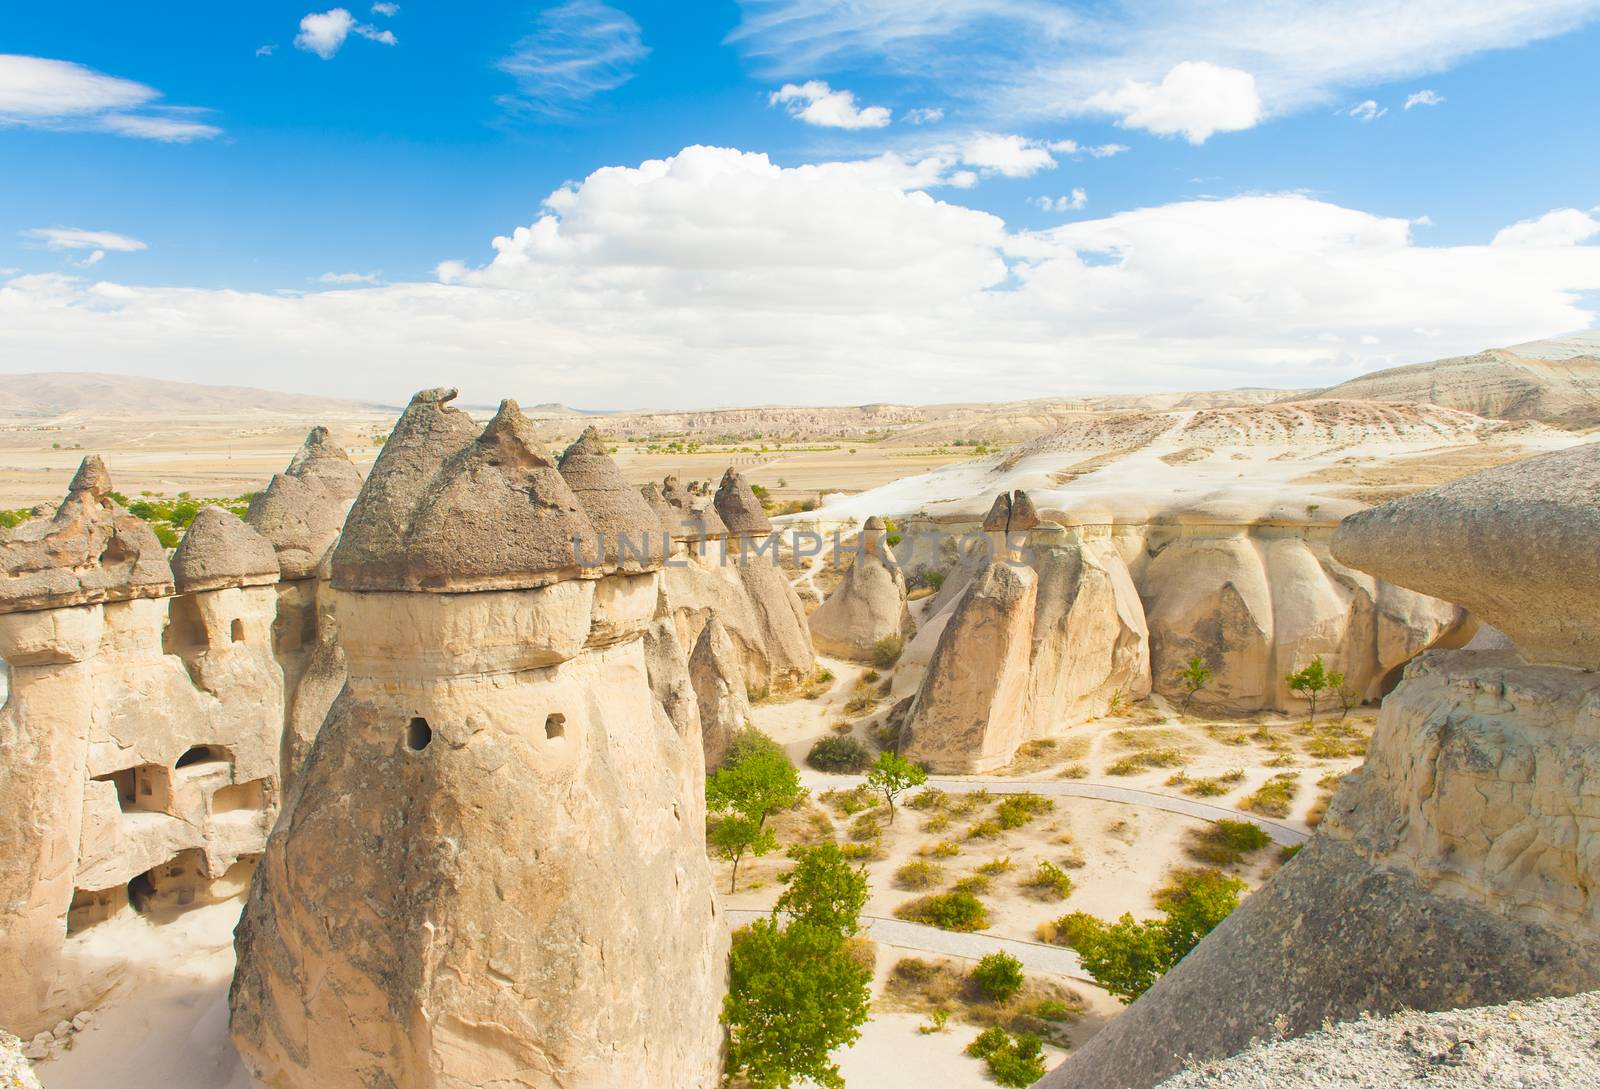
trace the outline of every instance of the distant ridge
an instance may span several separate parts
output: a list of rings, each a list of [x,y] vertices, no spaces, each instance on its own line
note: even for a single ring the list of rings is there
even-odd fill
[[[281,414],[298,416],[331,413],[356,413],[382,410],[377,404],[235,386],[217,386],[112,374],[72,372],[5,375],[0,381],[0,416],[50,418],[82,412],[107,417]]]

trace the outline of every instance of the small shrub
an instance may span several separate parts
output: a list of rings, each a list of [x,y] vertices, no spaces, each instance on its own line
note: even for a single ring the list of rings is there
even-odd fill
[[[1089,774],[1089,769],[1085,764],[1077,763],[1068,766],[1058,773],[1058,778],[1071,780],[1087,778]]]
[[[1009,1046],[1011,1037],[1004,1029],[997,1026],[992,1026],[983,1030],[964,1050],[967,1055],[978,1058],[985,1058],[1002,1048]]]
[[[1033,1009],[1033,1015],[1041,1020],[1056,1023],[1072,1020],[1081,1012],[1068,1003],[1057,999],[1047,999],[1039,1002]]]
[[[948,801],[948,795],[942,790],[936,787],[926,787],[904,803],[909,808],[921,811],[943,809]]]
[[[936,834],[945,831],[950,823],[950,816],[945,813],[936,813],[924,820],[922,830],[926,832]]]
[[[1012,829],[1024,826],[1040,814],[1052,810],[1055,804],[1052,800],[1030,793],[1010,795],[1003,799],[998,808],[997,814],[1000,826],[1005,829]]]
[[[960,854],[960,848],[958,844],[948,840],[922,845],[918,853],[927,856],[938,858],[947,858],[954,857]]]
[[[1246,821],[1223,819],[1191,834],[1185,846],[1186,852],[1197,861],[1213,866],[1225,866],[1238,864],[1248,855],[1267,847],[1271,842],[1271,836],[1256,824]]]
[[[961,879],[952,886],[953,891],[966,893],[976,896],[987,894],[992,886],[992,880],[988,875],[980,874],[974,874]]]
[[[873,660],[875,665],[882,669],[892,668],[897,662],[903,650],[904,641],[901,635],[885,635],[874,644]]]
[[[1112,776],[1131,776],[1153,768],[1163,768],[1181,766],[1185,761],[1185,757],[1179,750],[1171,748],[1162,748],[1136,752],[1120,758],[1108,767],[1106,773]]]
[[[984,929],[988,924],[987,910],[983,902],[970,892],[953,891],[942,894],[921,897],[896,907],[895,916],[905,920],[959,932],[969,932]]]
[[[999,835],[1001,831],[999,823],[993,820],[984,820],[975,823],[969,827],[966,837],[970,839],[981,838],[991,838]]]
[[[869,684],[878,682],[881,676],[878,670],[869,670],[861,677],[862,681]]]
[[[1046,900],[1065,900],[1073,891],[1073,882],[1064,869],[1048,860],[1041,859],[1038,863],[1035,872],[1022,884],[1037,897]]]
[[[820,739],[812,746],[806,758],[807,764],[820,771],[838,773],[859,773],[871,763],[871,757],[866,747],[852,736],[834,736]]]
[[[936,887],[943,882],[945,874],[944,868],[936,863],[924,860],[912,860],[901,866],[895,873],[895,881],[898,887],[913,891],[921,891]]]
[[[999,876],[1013,869],[1014,865],[1009,857],[998,857],[978,866],[978,872],[990,876]]]
[[[1015,1037],[998,1026],[992,1026],[984,1031],[965,1048],[967,1055],[985,1060],[992,1077],[1001,1085],[1025,1089],[1043,1077],[1046,1073],[1040,1037],[1024,1033]]]
[[[1272,817],[1287,817],[1298,790],[1298,772],[1284,772],[1274,776],[1239,803],[1239,808]]]
[[[994,1001],[1005,1003],[1020,992],[1025,982],[1022,964],[1016,957],[1004,952],[996,952],[984,956],[972,971],[969,977],[973,985]]]
[[[853,819],[849,829],[850,838],[858,843],[879,839],[884,831],[884,819],[881,813],[874,811],[868,811],[860,814]]]
[[[949,1018],[949,1011],[941,1008],[936,1008],[928,1012],[929,1023],[917,1027],[918,1034],[933,1034],[945,1031],[946,1025]]]
[[[1278,856],[1280,863],[1287,862],[1297,855],[1303,848],[1303,844],[1295,844],[1281,847],[1279,851]]]

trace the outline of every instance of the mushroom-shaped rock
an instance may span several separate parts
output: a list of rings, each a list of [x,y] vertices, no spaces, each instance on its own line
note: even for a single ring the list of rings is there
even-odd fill
[[[1600,550],[1600,442],[1502,466],[1352,515],[1342,522],[1333,539],[1333,553],[1341,562],[1417,592],[1453,601],[1504,633],[1528,661],[1592,668],[1600,667]]]
[[[466,414],[448,406],[455,390],[432,390],[419,393],[407,408],[358,497],[333,558],[333,584],[339,590],[457,592],[475,590],[531,588],[599,573],[596,532],[515,401],[506,400],[480,435]]]
[[[824,654],[859,660],[872,660],[880,642],[889,637],[903,637],[911,631],[912,626],[906,602],[907,590],[903,574],[884,560],[882,542],[884,529],[882,520],[873,515],[863,529],[861,550],[831,594],[810,616],[808,622],[813,645]]]
[[[659,568],[663,555],[663,527],[657,513],[639,492],[626,482],[596,428],[591,426],[562,454],[558,469],[603,542],[607,561],[631,572]]]
[[[149,526],[129,513],[112,496],[110,473],[97,455],[86,456],[71,483],[67,497],[49,518],[36,518],[23,523],[0,539],[0,613],[14,612],[169,595],[174,579],[165,550]]]
[[[736,535],[766,535],[773,530],[759,500],[743,477],[730,467],[721,479],[714,498],[715,508],[730,533]]]
[[[1031,500],[1025,491],[1017,490],[1012,495],[1011,508],[1007,526],[1008,532],[1023,532],[1036,528],[1042,522]]]
[[[691,541],[724,539],[730,532],[711,502],[697,498],[692,486],[686,490],[676,477],[669,475],[663,481],[662,494],[667,503],[676,511],[676,527],[672,532],[673,539]]]
[[[668,502],[654,482],[649,482],[639,489],[642,497],[658,519],[660,531],[668,537],[674,539],[681,527],[682,513]]]
[[[208,591],[230,586],[266,585],[278,581],[279,569],[277,554],[268,540],[227,510],[213,504],[201,508],[173,556],[171,563],[177,591],[181,593]]]
[[[326,427],[314,427],[283,473],[275,474],[266,489],[252,499],[245,520],[273,544],[285,581],[312,577],[338,537],[350,504],[362,486],[361,474],[346,452],[333,441]]]
[[[996,498],[982,524],[982,530],[986,532],[1007,532],[1011,508],[1011,500],[1009,494],[1002,492]]]
[[[690,676],[698,702],[706,769],[715,769],[725,757],[735,734],[745,726],[751,714],[739,657],[726,630],[714,613],[701,631],[689,661]]]

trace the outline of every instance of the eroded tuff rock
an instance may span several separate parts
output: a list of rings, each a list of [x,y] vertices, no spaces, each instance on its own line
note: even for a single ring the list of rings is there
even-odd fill
[[[72,481],[65,499],[49,518],[35,517],[8,531],[0,531],[0,612],[43,609],[171,595],[173,576],[165,551],[149,526],[126,511],[112,496],[111,478],[103,462],[96,454],[85,457]]]
[[[1350,516],[1337,530],[1332,551],[1343,562],[1426,594],[1449,597],[1504,633],[1528,660],[1594,668],[1600,661],[1600,499],[1600,443],[1594,443],[1513,463]]]
[[[337,540],[348,510],[362,483],[361,474],[344,449],[336,445],[326,427],[314,427],[284,472],[275,474],[266,488],[252,499],[245,520],[273,544],[285,582],[313,576]]]
[[[738,658],[732,643],[717,617],[713,615],[702,630],[689,661],[689,672],[699,711],[706,769],[713,769],[721,764],[736,733],[749,723],[750,707]]]
[[[697,697],[690,673],[689,658],[677,637],[676,626],[670,618],[662,617],[651,622],[644,632],[642,640],[651,690],[662,713],[681,737],[691,745],[702,739],[702,729]],[[706,767],[712,766],[708,759]]]
[[[914,627],[906,604],[907,594],[905,580],[886,545],[884,522],[874,515],[863,526],[859,551],[837,587],[807,619],[813,645],[824,654],[856,660],[872,660],[877,645],[883,638],[908,636]]]
[[[643,640],[658,598],[655,572],[579,578],[558,538],[591,525],[511,405],[474,438],[438,393],[414,399],[358,499],[332,565],[350,679],[323,726],[267,848],[235,939],[239,964],[230,998],[233,1039],[253,1072],[271,1089],[464,1089],[483,1086],[582,1089],[710,1088],[717,1081],[720,1041],[717,1018],[727,940],[704,852],[703,760],[698,738],[683,738],[652,693]]]
[[[773,530],[759,500],[742,476],[730,467],[725,472],[719,483],[714,500],[715,509],[730,533],[741,535],[765,535]]]
[[[279,581],[279,561],[271,542],[227,510],[211,505],[200,509],[172,557],[171,566],[178,592],[197,592],[232,585],[263,585]]]
[[[1053,1089],[1141,1089],[1180,1069],[1184,1055],[1206,1060],[1237,1053],[1255,1040],[1297,1035],[1366,1013],[1449,1009],[1600,989],[1600,917],[1593,892],[1600,880],[1600,675],[1524,666],[1507,652],[1437,651],[1409,666],[1406,680],[1385,701],[1366,765],[1342,784],[1315,839],[1168,974],[1042,1084]]]
[[[606,561],[624,570],[641,571],[659,566],[670,549],[670,541],[656,512],[641,494],[625,481],[597,429],[591,425],[563,454],[559,462],[560,473],[579,501],[604,544]]]

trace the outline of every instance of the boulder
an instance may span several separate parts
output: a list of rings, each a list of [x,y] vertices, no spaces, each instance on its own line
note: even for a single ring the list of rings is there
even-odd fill
[[[702,630],[689,661],[689,671],[698,706],[702,733],[705,768],[714,770],[725,757],[734,735],[749,723],[750,707],[738,658],[731,641],[717,617],[713,615]]]
[[[348,510],[362,484],[361,474],[344,449],[334,443],[326,427],[313,428],[285,471],[274,475],[266,488],[252,499],[245,520],[274,546],[285,581],[313,577],[338,538]]]
[[[1504,633],[1528,661],[1600,668],[1600,563],[1600,443],[1589,444],[1512,463],[1352,515],[1339,526],[1333,542],[1333,554],[1344,563],[1420,593],[1449,598]]]

